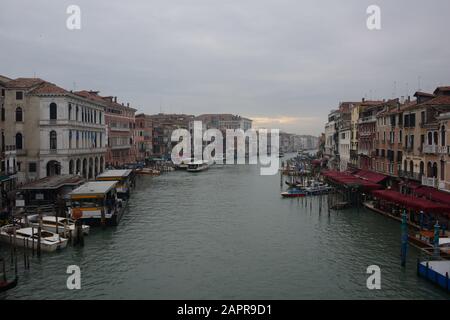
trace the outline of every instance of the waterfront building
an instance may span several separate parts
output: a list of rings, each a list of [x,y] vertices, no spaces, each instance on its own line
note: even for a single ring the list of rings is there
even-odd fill
[[[346,171],[350,162],[351,133],[351,115],[350,108],[352,103],[346,102],[341,102],[339,108],[340,116],[337,125],[339,140],[339,148],[338,146],[339,154],[339,171]]]
[[[252,128],[252,120],[238,115],[228,114],[202,114],[194,118],[197,121],[202,121],[206,125],[206,129],[214,128],[225,131],[227,129],[241,129],[245,131]]]
[[[339,160],[339,134],[337,125],[339,120],[340,114],[339,110],[332,110],[328,117],[328,121],[325,127],[325,151],[324,155],[328,158],[328,165],[330,169],[338,168]]]
[[[0,167],[1,175],[8,174],[12,174],[15,172],[8,172],[8,169],[6,165],[5,158],[5,153],[6,149],[5,142],[5,127],[6,123],[5,118],[5,103],[6,87],[6,83],[10,81],[11,81],[11,79],[7,77],[3,76],[0,75],[0,93],[1,119],[0,124],[2,147],[0,157],[0,163],[1,163]]]
[[[194,120],[195,117],[192,115],[180,114],[168,114],[161,113],[149,116],[153,124],[152,137],[153,141],[152,148],[152,152],[153,156],[169,159],[171,154],[172,148],[177,142],[172,143],[171,138],[172,132],[176,129],[185,129],[189,130],[189,126],[190,122]]]
[[[350,144],[350,165],[349,165],[352,169],[356,169],[359,167],[358,162],[358,144],[359,140],[358,131],[358,124],[361,107],[361,103],[355,102],[350,103],[350,111],[351,115],[350,126],[351,133]]]
[[[17,171],[17,178],[19,182],[24,182],[50,176],[62,174],[79,174],[88,179],[93,179],[95,175],[104,170],[105,152],[105,141],[106,131],[103,105],[97,101],[86,98],[68,91],[56,85],[38,78],[17,78],[6,83],[4,103],[4,120],[6,124],[4,128],[6,165],[10,170]]]
[[[112,166],[119,167],[136,162],[136,147],[134,142],[135,120],[135,115],[136,109],[130,107],[129,104],[125,105],[117,102],[117,97],[108,96],[104,97],[100,96],[98,91],[94,91],[82,91],[76,92],[76,94],[94,101],[97,101],[104,106],[105,121],[107,128],[107,141],[106,166],[110,167]]]
[[[450,87],[440,87],[435,90],[433,94],[428,94],[419,92],[415,94],[418,103],[406,109],[404,113],[404,119],[405,145],[406,151],[403,160],[403,171],[409,170],[410,175],[421,183],[422,185],[445,190],[447,184],[445,180],[447,144],[446,134],[447,128],[446,126],[445,115],[441,121],[438,115],[450,111]]]
[[[374,164],[371,158],[375,156],[374,141],[376,137],[376,115],[383,109],[382,101],[366,101],[363,99],[361,106],[360,116],[358,122],[358,135],[359,139],[358,146],[358,159],[359,169],[370,170],[374,169]]]
[[[137,152],[137,161],[143,161],[152,156],[153,150],[153,142],[152,144],[153,136],[153,122],[151,116],[141,113],[142,114],[137,114],[135,118],[136,126],[135,140]]]
[[[405,108],[415,103],[409,100],[405,101],[401,101],[398,99],[389,100],[382,104],[383,110],[377,114],[376,131],[376,138],[374,142],[375,146],[374,171],[390,176],[394,178],[401,177],[405,177],[405,172],[402,171],[402,162],[404,150],[403,143],[403,112]],[[391,182],[396,182],[396,179],[391,179]]]

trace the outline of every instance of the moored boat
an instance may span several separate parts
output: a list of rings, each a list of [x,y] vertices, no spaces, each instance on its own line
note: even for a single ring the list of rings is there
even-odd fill
[[[102,173],[96,177],[96,181],[118,181],[115,187],[117,192],[117,196],[122,199],[127,200],[130,195],[130,190],[134,182],[134,178],[133,171],[129,169],[123,170],[108,170]]]
[[[38,244],[38,240],[39,236],[38,229],[30,227],[22,228],[17,225],[7,225],[0,228],[0,240],[5,243],[9,243],[14,244],[19,247],[32,247],[37,248]],[[51,252],[61,249],[64,249],[67,245],[68,239],[64,238],[57,234],[50,231],[45,230],[41,230],[41,234],[40,245],[42,251]]]
[[[138,171],[137,170],[137,174],[144,175],[158,176],[162,173],[158,170],[149,168],[143,168]]]
[[[188,164],[187,171],[190,172],[199,172],[207,170],[211,165],[208,161],[200,160],[196,161],[194,161]]]
[[[296,189],[289,189],[288,191],[284,192],[281,193],[281,196],[285,198],[289,198],[304,197],[306,196],[306,192],[303,190],[295,188]]]
[[[124,201],[118,198],[116,189],[115,188],[117,181],[91,181],[74,190],[69,194],[71,201],[71,205],[69,209],[69,213],[73,219],[82,219],[83,223],[90,225],[112,225],[117,226],[123,214],[127,201]]]
[[[42,216],[42,228],[45,230],[62,235],[67,232],[68,233],[70,232],[71,236],[76,236],[75,221],[71,219],[67,218],[52,216]],[[87,225],[82,225],[81,228],[82,231],[85,235],[89,234],[90,227]],[[35,228],[39,227],[39,222],[36,218],[32,220],[34,221],[30,221],[30,226]]]
[[[314,195],[325,194],[331,191],[332,189],[333,188],[324,183],[316,181],[312,181],[308,187],[305,187],[305,191],[310,195]]]

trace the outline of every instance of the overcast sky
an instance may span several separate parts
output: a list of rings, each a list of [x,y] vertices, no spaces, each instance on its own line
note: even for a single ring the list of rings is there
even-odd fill
[[[253,118],[259,127],[277,127],[289,132],[318,135],[322,131],[329,110],[337,107],[340,101],[412,95],[419,85],[419,76],[422,90],[430,91],[439,85],[450,84],[450,42],[448,38],[450,27],[450,0],[425,1],[407,0],[384,1],[346,0],[309,0],[164,0],[158,1],[64,0],[2,0],[0,11],[0,74],[12,77],[39,77],[69,89],[95,89],[106,95],[113,95],[143,112],[190,113],[235,113]],[[381,7],[381,31],[368,31],[366,9],[373,3]],[[66,9],[71,3],[81,7],[81,30],[68,30]]]

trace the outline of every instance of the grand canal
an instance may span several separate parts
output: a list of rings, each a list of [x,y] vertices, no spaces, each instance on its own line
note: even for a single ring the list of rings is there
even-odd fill
[[[280,199],[280,176],[260,176],[258,166],[216,166],[208,171],[197,174],[174,172],[155,177],[140,177],[129,204],[126,214],[118,227],[104,230],[95,228],[86,239],[84,248],[70,247],[64,251],[53,254],[44,254],[40,260],[32,257],[30,270],[25,272],[19,255],[19,286],[7,293],[0,294],[0,299],[120,299],[124,298],[139,299],[355,299],[405,298],[418,299],[445,299],[449,296],[416,275],[416,260],[419,252],[409,247],[407,269],[400,268],[400,224],[363,209],[327,213],[325,195],[322,200],[323,208],[319,214],[319,196],[309,201]],[[368,290],[366,286],[366,270],[369,265],[378,265],[381,269],[381,290]],[[67,290],[67,265],[78,265],[81,269],[81,290]],[[8,257],[8,249],[2,244],[2,253]]]

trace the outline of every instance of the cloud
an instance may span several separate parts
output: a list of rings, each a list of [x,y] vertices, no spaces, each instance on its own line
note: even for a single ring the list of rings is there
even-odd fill
[[[3,0],[0,12],[1,74],[13,77],[35,75],[70,89],[96,89],[107,95],[113,95],[144,112],[182,112],[195,114],[217,112],[233,113],[275,119],[272,123],[294,132],[309,132],[317,135],[321,132],[329,110],[337,107],[339,101],[359,100],[363,97],[382,98],[414,94],[420,76],[422,89],[430,91],[439,84],[450,84],[450,42],[442,40],[442,31],[450,29],[450,21],[447,17],[450,7],[449,0],[436,0],[431,3],[418,0],[377,1],[381,8],[382,28],[379,32],[366,29],[366,9],[373,2],[365,0],[336,1],[332,0],[223,0],[135,0],[131,2],[100,0],[76,0],[82,12],[82,28],[79,32],[66,30],[66,9],[73,1],[35,0]]]

